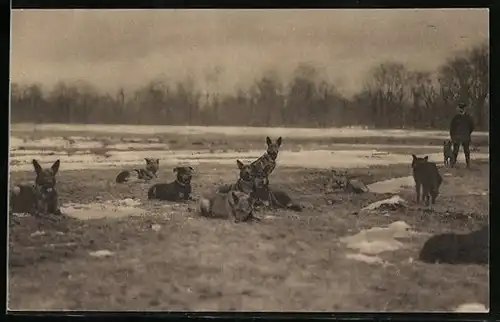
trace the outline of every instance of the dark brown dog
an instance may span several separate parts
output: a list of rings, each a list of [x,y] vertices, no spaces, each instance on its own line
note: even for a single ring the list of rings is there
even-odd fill
[[[32,161],[36,175],[35,183],[34,185],[26,184],[21,184],[11,187],[9,209],[11,213],[29,213],[33,215],[44,214],[61,214],[58,201],[58,194],[56,188],[56,175],[59,169],[60,164],[60,160],[55,161],[51,168],[47,169],[43,169],[36,159]]]
[[[266,137],[267,150],[263,155],[256,160],[251,163],[251,166],[257,168],[261,170],[267,178],[274,170],[276,166],[276,161],[282,142],[282,138],[280,137],[274,142],[268,137]]]
[[[176,180],[170,183],[162,183],[156,184],[151,187],[148,192],[148,199],[155,199],[169,201],[192,200],[191,195],[192,190],[191,183],[193,168],[189,166],[184,167],[176,167],[172,170],[177,173]]]
[[[420,201],[420,193],[422,189],[422,196],[426,206],[430,205],[429,204],[429,199],[431,199],[432,204],[435,204],[436,198],[438,197],[440,185],[441,185],[443,180],[441,176],[435,163],[428,161],[428,156],[421,158],[417,157],[416,155],[412,155],[413,160],[411,165],[413,170],[413,177],[415,182],[416,196],[416,202],[419,203]]]

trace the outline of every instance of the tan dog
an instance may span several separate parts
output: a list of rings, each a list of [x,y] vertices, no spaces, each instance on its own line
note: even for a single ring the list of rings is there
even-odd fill
[[[145,158],[146,164],[146,169],[138,169],[124,170],[119,173],[116,178],[116,183],[121,183],[133,181],[142,180],[148,181],[152,179],[157,177],[157,173],[159,169],[159,159]]]
[[[215,193],[211,198],[201,198],[200,203],[200,215],[211,218],[229,219],[236,223],[239,222],[248,221],[252,219],[257,219],[253,215],[253,203],[249,195],[240,191],[231,190],[229,193]]]

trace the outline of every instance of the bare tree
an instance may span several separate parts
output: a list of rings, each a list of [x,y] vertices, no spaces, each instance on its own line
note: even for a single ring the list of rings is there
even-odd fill
[[[307,125],[311,119],[310,110],[317,96],[317,91],[318,71],[312,66],[302,62],[294,71],[294,76],[288,85],[287,99],[286,112],[289,123],[297,125],[298,124]]]
[[[406,124],[407,109],[405,108],[408,92],[407,87],[407,81],[409,73],[403,64],[392,62],[386,62],[378,66],[371,70],[366,86],[366,90],[370,93],[374,114],[376,118],[376,125],[387,127],[391,127],[396,125],[403,126]]]
[[[409,95],[411,102],[412,125],[416,127],[429,127],[434,128],[436,124],[436,118],[440,116],[436,109],[438,94],[434,81],[433,76],[431,72],[417,71],[409,72],[408,79],[409,91],[410,91]]]
[[[283,109],[282,85],[274,71],[267,71],[261,78],[256,81],[251,91],[254,103],[253,106],[253,118],[261,120],[260,125],[264,125],[269,126],[276,122],[276,118],[283,118],[282,108]],[[282,119],[277,122],[281,123]]]
[[[473,113],[479,128],[483,127],[484,123],[484,115],[485,103],[489,93],[489,48],[487,44],[482,44],[475,47],[471,50],[467,51],[456,57],[448,60],[445,65],[440,68],[439,73],[439,82],[441,86],[441,94],[443,98],[448,106],[448,114],[452,113],[454,107],[458,101],[464,102],[473,107]]]
[[[198,89],[191,78],[173,83],[166,79],[157,78],[125,96],[123,87],[113,94],[100,92],[90,84],[80,81],[75,83],[59,82],[46,94],[40,85],[34,84],[21,85],[13,83],[11,87],[11,118],[13,122],[59,122],[157,124],[251,125],[320,126],[337,126],[354,124],[388,128],[410,126],[417,127],[446,128],[458,100],[462,100],[469,104],[479,129],[488,127],[489,103],[489,48],[487,44],[481,44],[450,59],[435,72],[419,71],[410,71],[402,64],[395,62],[386,62],[371,69],[362,90],[349,99],[344,98],[334,85],[320,77],[320,70],[309,64],[303,63],[298,65],[291,78],[284,83],[273,71],[267,71],[250,86],[233,93],[220,94],[219,81],[224,68],[216,65],[205,74],[205,87]]]

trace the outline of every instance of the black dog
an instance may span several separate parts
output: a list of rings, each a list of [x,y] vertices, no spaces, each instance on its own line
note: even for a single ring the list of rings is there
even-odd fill
[[[464,264],[488,264],[489,260],[489,230],[488,226],[484,226],[480,229],[467,234],[446,233],[434,235],[425,242],[419,254],[419,259],[424,262],[431,263]]]
[[[148,199],[154,199],[170,201],[188,200],[192,200],[191,195],[192,190],[191,183],[193,168],[189,166],[185,167],[177,167],[173,169],[173,172],[177,172],[177,177],[175,181],[170,183],[162,183],[156,184],[151,187],[148,192]]]

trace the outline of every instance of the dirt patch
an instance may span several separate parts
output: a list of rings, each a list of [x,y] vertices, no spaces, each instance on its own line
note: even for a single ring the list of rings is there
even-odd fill
[[[61,206],[61,211],[65,214],[72,217],[84,220],[108,217],[109,218],[114,218],[132,216],[138,216],[142,215],[146,212],[145,209],[139,207],[142,202],[128,198],[127,199],[117,200],[110,200],[103,202],[89,203],[85,204],[73,203],[66,204]]]

